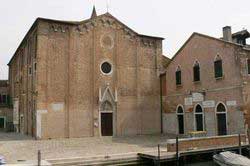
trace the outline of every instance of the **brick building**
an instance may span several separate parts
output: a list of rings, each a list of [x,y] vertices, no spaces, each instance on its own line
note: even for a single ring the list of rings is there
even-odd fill
[[[13,125],[12,117],[13,113],[12,112],[11,103],[9,95],[9,88],[8,81],[6,80],[0,80],[0,131],[11,131],[13,126],[12,123]]]
[[[117,19],[108,13],[97,16],[94,8],[91,18],[86,20],[77,22],[71,21],[62,21],[40,18],[36,20],[26,35],[9,63],[10,92],[14,105],[14,124],[17,131],[43,139],[52,138],[96,136],[113,136],[160,133],[160,88],[159,79],[162,57],[162,42],[163,38],[142,35],[137,33],[122,23]]]
[[[245,125],[249,124],[250,92],[250,49],[245,40],[250,37],[249,31],[245,30],[232,34],[229,26],[223,28],[223,38],[216,38],[194,32],[190,37],[174,56],[166,69],[166,94],[164,97],[164,112],[163,123],[164,132],[178,134],[188,134],[193,131],[203,131],[207,136],[244,133],[245,129]]]

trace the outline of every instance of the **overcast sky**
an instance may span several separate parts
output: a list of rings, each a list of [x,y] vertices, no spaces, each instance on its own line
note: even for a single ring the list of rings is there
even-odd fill
[[[107,11],[106,2],[109,1],[109,12],[121,21],[137,32],[143,34],[164,37],[165,39],[163,46],[163,53],[167,56],[171,58],[193,32],[198,32],[217,37],[223,36],[221,30],[223,26],[228,25],[232,26],[233,32],[244,29],[250,29],[250,12],[249,8],[250,4],[250,0],[171,0],[85,0],[1,0],[0,11],[0,79],[8,79],[8,69],[7,64],[28,30],[37,17],[42,17],[54,19],[69,20],[77,21],[86,19],[90,17],[94,2],[99,15]]]

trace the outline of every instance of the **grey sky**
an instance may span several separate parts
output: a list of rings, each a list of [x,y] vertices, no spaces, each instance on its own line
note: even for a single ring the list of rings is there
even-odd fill
[[[217,37],[222,36],[221,28],[226,25],[232,26],[234,32],[245,28],[250,30],[250,12],[249,8],[250,4],[250,0],[171,0],[108,0],[110,4],[109,12],[121,21],[139,33],[147,35],[153,35],[166,38],[163,47],[165,56],[172,57],[175,53],[193,32],[198,32]],[[81,20],[89,18],[91,14],[93,3],[95,3],[98,15],[106,12],[106,0],[1,0],[0,11],[0,42],[0,79],[8,79],[8,71],[7,64],[26,33],[36,18],[41,17],[66,20]]]

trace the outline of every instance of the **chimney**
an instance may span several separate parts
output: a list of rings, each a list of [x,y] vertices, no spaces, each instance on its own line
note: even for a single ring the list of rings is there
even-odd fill
[[[232,42],[232,37],[231,26],[226,26],[224,27],[223,28],[223,39],[226,41]]]

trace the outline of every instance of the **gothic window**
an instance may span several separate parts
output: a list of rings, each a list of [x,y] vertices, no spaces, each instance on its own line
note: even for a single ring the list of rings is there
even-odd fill
[[[184,134],[184,111],[182,106],[178,106],[177,109],[176,114],[177,112],[177,118],[178,126],[178,130],[179,134]]]
[[[219,78],[223,76],[223,73],[222,60],[219,56],[217,56],[215,61],[214,62],[214,70],[215,78]]]
[[[219,103],[216,108],[217,124],[217,131],[218,135],[227,135],[227,114],[225,105],[221,103]]]
[[[250,74],[250,59],[247,59],[247,73]]]
[[[176,76],[176,85],[181,85],[181,70],[179,66],[178,67],[175,74]]]
[[[203,126],[204,122],[204,116],[202,107],[198,104],[195,108],[195,123],[196,131],[204,131],[204,124]]]
[[[200,81],[200,67],[198,62],[196,61],[193,67],[193,80],[194,82],[199,81]]]

